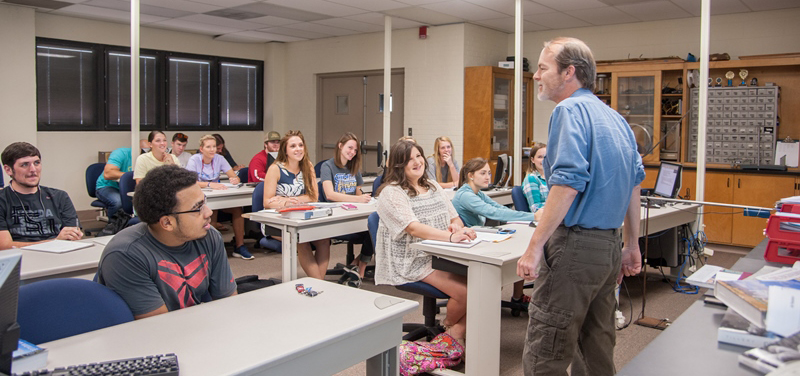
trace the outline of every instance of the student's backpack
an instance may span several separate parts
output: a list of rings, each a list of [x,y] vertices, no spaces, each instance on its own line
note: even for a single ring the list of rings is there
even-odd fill
[[[431,342],[425,342],[403,341],[399,347],[400,363],[400,373],[404,376],[417,375],[422,373],[429,372],[439,369],[453,367],[461,362],[464,351],[464,347],[452,337],[445,333],[441,333],[434,338]]]
[[[126,227],[128,223],[132,216],[121,210],[117,210],[113,216],[109,218],[108,224],[97,234],[97,237],[114,235]]]

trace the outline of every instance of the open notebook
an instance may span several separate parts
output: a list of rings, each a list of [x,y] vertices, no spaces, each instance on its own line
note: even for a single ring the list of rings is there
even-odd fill
[[[36,251],[54,253],[65,253],[85,248],[92,247],[93,243],[59,240],[56,239],[51,241],[22,247],[22,249]]]
[[[476,245],[481,242],[500,242],[509,239],[513,234],[502,234],[482,232],[476,232],[476,238],[471,241],[466,241],[455,243],[444,241],[428,240],[424,240],[420,243],[424,244],[446,246],[465,248],[470,248]]]

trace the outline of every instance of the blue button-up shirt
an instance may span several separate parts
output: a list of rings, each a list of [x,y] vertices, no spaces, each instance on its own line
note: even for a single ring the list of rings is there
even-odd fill
[[[610,229],[619,228],[623,222],[633,189],[644,180],[645,174],[633,132],[625,119],[586,89],[580,89],[558,104],[551,115],[547,153],[543,164],[549,186],[564,185],[579,191],[564,219],[564,225],[588,228]]]

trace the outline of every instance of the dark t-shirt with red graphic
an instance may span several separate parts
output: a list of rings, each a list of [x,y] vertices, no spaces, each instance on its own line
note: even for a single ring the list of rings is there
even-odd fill
[[[209,299],[220,299],[231,295],[237,289],[220,233],[212,228],[205,237],[188,242],[179,247],[167,247],[154,238],[144,223],[140,223],[120,231],[108,244],[101,257],[97,272],[98,282],[110,288],[120,295],[127,303],[134,315],[141,315],[155,310],[164,305],[171,311],[192,306]]]

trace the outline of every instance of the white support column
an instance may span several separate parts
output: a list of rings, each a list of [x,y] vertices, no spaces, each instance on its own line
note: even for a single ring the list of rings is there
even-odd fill
[[[514,75],[515,79],[514,92],[514,120],[513,149],[514,158],[511,172],[513,175],[512,185],[520,185],[522,182],[522,161],[523,157],[522,150],[522,130],[525,125],[525,121],[522,117],[523,96],[522,91],[523,82],[522,78],[523,64],[522,38],[523,38],[522,0],[516,0],[515,9],[515,56]]]
[[[391,90],[392,42],[392,18],[389,16],[385,16],[385,33],[384,56],[384,74],[383,119],[383,147],[387,152],[391,146],[391,136],[390,132],[391,124]]]
[[[139,31],[140,18],[139,5],[139,0],[131,0],[131,23],[130,27],[131,37],[130,57],[131,73],[131,132],[130,136],[131,144],[131,157],[132,159],[131,166],[135,167],[136,160],[139,155],[140,105],[140,76],[139,56],[140,48]]]
[[[705,184],[706,154],[707,114],[708,92],[709,64],[710,10],[710,0],[702,0],[701,5],[701,27],[700,34],[701,40],[700,67],[699,91],[698,114],[698,134],[697,157],[696,190],[696,200],[700,201],[704,201]],[[702,211],[699,211],[696,222],[696,231],[703,230],[703,218]]]

